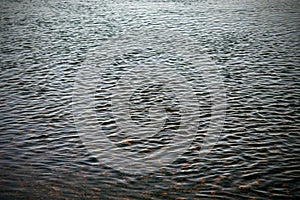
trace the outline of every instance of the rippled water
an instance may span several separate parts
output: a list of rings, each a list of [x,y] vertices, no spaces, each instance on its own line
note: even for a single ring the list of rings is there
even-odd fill
[[[2,0],[0,7],[1,16],[0,39],[1,58],[0,89],[0,199],[138,199],[300,199],[299,177],[300,173],[300,117],[299,110],[300,88],[300,29],[300,5],[298,0],[255,0],[235,1],[228,0],[184,1],[145,1],[49,0],[15,1]],[[104,156],[96,149],[89,145],[90,140],[102,142],[100,135],[85,138],[82,127],[91,116],[114,146],[109,148],[114,156],[131,152],[144,155],[159,152],[164,156],[164,148],[187,132],[194,134],[188,141],[188,147],[180,150],[181,155],[171,156],[171,164],[159,165],[148,171],[154,164],[145,162],[146,173],[129,173],[125,167],[140,157],[134,157],[130,163],[119,162],[121,166],[112,164],[109,150]],[[199,154],[207,138],[219,141],[207,155]],[[81,116],[77,111],[78,105],[85,109],[85,96],[87,101],[94,99],[92,112]],[[75,87],[83,85],[80,78],[89,81],[91,90],[81,90]],[[167,156],[182,146],[165,151]]]

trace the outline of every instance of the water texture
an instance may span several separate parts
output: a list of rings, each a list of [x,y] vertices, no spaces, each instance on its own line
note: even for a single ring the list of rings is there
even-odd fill
[[[76,0],[34,0],[30,1],[2,0],[0,6],[1,25],[0,32],[0,199],[104,199],[300,199],[300,115],[299,111],[300,89],[300,3],[296,0],[246,0],[242,1],[228,0],[178,1]],[[82,127],[91,123],[106,136],[93,134]],[[149,155],[166,156],[161,162],[151,162],[156,159]],[[114,146],[92,146],[110,140]],[[91,90],[79,90],[75,86],[86,87]],[[95,108],[89,113],[86,106]],[[208,143],[206,154],[201,153]],[[128,155],[117,159],[117,155]]]

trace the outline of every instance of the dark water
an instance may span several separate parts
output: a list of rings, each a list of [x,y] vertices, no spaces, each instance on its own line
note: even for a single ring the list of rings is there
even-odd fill
[[[19,1],[1,0],[0,10],[1,14],[0,40],[1,60],[0,85],[0,199],[195,199],[300,199],[300,115],[299,111],[300,89],[300,5],[298,0],[255,0],[235,1],[231,0],[181,1],[110,1],[84,0],[49,1],[45,0]],[[87,94],[96,98],[98,103],[95,108],[99,123],[116,146],[124,151],[139,151],[146,154],[160,149],[172,142],[172,133],[180,129],[181,118],[195,115],[200,121],[190,146],[173,163],[144,174],[128,173],[105,164],[86,147],[78,131],[80,127],[73,117],[77,104],[74,100],[74,84],[79,71],[95,64],[95,69],[104,69],[101,81],[97,82],[97,94]],[[118,108],[120,97],[112,101],[127,87],[114,89],[122,75],[139,80],[139,69],[145,69],[142,79],[148,80],[131,93],[129,114],[135,126],[149,124],[154,128],[163,128],[158,134],[144,140],[132,138],[130,134],[120,132],[116,118],[110,113],[122,113]],[[151,79],[167,80],[165,84],[175,81],[183,76],[189,82],[200,105],[199,112],[182,112],[182,108],[194,109],[194,101],[186,101],[188,107],[175,97],[181,92],[174,83],[164,87]],[[209,131],[209,122],[225,113],[225,119],[220,121],[222,130],[218,142],[205,157],[199,155],[201,144]],[[215,86],[207,84],[207,70],[212,75],[217,75],[217,83],[222,86],[223,100],[228,105],[219,112],[213,113],[213,95],[208,91]],[[163,77],[162,64],[180,75],[175,77],[166,73]],[[145,134],[133,127],[135,134]],[[209,63],[213,63],[213,68],[207,68]]]

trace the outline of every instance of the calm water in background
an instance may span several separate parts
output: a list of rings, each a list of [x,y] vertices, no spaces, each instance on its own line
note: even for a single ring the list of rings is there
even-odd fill
[[[0,195],[1,199],[77,199],[174,199],[178,198],[197,199],[292,199],[300,198],[299,178],[300,174],[300,115],[299,110],[300,88],[300,29],[300,5],[298,0],[258,0],[232,1],[227,0],[187,1],[95,1],[67,0],[62,2],[58,1],[14,1],[2,0],[0,7],[1,16],[0,39],[1,58],[0,63]],[[186,45],[198,46],[218,66],[227,95],[227,104],[225,124],[219,142],[205,158],[198,157],[193,153],[197,148],[189,150],[170,166],[152,173],[139,176],[121,173],[102,164],[86,150],[78,135],[72,113],[72,93],[75,74],[80,68],[89,54],[89,50],[122,36],[129,35],[135,31],[147,34],[157,30],[164,32],[168,28],[181,33],[192,42]],[[187,68],[181,72],[189,79],[199,77]],[[208,102],[208,108],[202,110],[209,121],[210,111]],[[198,95],[209,99],[207,92],[198,90]],[[118,69],[116,64],[112,68],[112,73]],[[158,41],[164,43],[164,34]],[[172,63],[176,66],[180,61],[176,60]],[[148,56],[141,53],[136,56]]]

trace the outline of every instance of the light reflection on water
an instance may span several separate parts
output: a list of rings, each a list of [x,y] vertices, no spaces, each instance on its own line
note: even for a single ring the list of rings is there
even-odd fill
[[[43,199],[50,196],[54,199],[64,198],[103,199],[118,199],[122,198],[137,199],[213,198],[220,199],[289,199],[299,197],[299,89],[299,2],[291,0],[285,1],[231,1],[165,1],[161,2],[149,1],[92,1],[29,1],[5,1],[1,6],[1,27],[0,120],[0,199]],[[75,75],[89,56],[90,50],[134,33],[142,33],[139,42],[143,36],[160,32],[157,42],[168,45],[176,52],[184,46],[206,54],[218,67],[226,92],[227,105],[225,122],[219,142],[205,158],[196,156],[207,130],[207,122],[211,117],[211,105],[209,93],[200,75],[193,71],[191,63],[177,55],[172,57],[162,49],[155,58],[160,59],[178,69],[185,78],[194,84],[195,94],[202,99],[199,130],[191,147],[173,163],[152,173],[138,176],[123,173],[104,165],[88,152],[79,137],[73,120],[72,95]],[[126,66],[138,61],[157,62],[149,55],[142,52],[115,61],[105,86],[112,87],[120,66]],[[114,135],[117,128],[108,122],[105,127],[111,134],[109,138],[119,143],[119,148],[134,148],[130,143],[123,143],[119,135]],[[137,104],[132,111],[135,122],[143,123],[148,120]],[[145,152],[152,151],[156,144],[162,145],[169,140],[161,136],[148,146],[141,146]],[[108,98],[99,86],[98,100],[108,105],[96,108],[110,110]],[[168,37],[170,32],[180,32],[182,40]],[[172,113],[174,125],[178,120],[178,109],[173,109]],[[165,103],[176,106],[166,98]],[[98,121],[103,124],[103,119],[100,114]],[[149,93],[145,92],[147,99]]]

